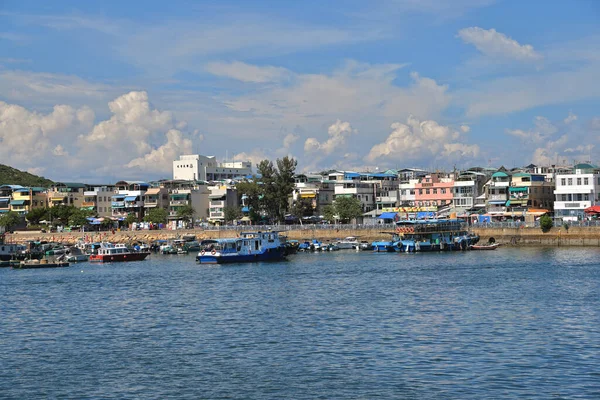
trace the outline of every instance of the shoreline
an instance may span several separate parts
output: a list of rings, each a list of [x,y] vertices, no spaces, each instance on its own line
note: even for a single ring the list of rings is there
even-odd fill
[[[117,243],[150,242],[157,240],[167,240],[179,238],[183,236],[195,236],[197,240],[224,238],[232,238],[238,236],[239,230],[220,230],[190,229],[188,230],[168,230],[116,231],[113,235],[112,231],[98,232],[77,232],[43,233],[36,231],[17,231],[5,236],[6,243],[22,243],[33,240],[38,241],[52,241],[73,244],[80,239],[96,242],[105,241]],[[600,227],[592,226],[588,227],[573,227],[568,230],[561,228],[554,228],[544,234],[539,228],[471,228],[471,231],[480,236],[480,243],[486,243],[491,237],[498,243],[511,246],[578,247],[600,247]],[[354,236],[361,240],[370,242],[384,238],[392,230],[373,227],[366,227],[359,229],[339,229],[308,227],[307,228],[283,231],[282,234],[291,240],[317,239],[324,242],[337,240],[349,236]],[[250,228],[245,230],[258,230]],[[277,226],[272,228],[277,231]]]

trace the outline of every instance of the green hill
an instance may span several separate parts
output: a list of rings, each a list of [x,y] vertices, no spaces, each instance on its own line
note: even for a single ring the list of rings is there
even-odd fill
[[[25,172],[19,170],[5,165],[0,164],[0,185],[8,184],[15,185],[19,185],[29,187],[47,187],[51,186],[54,182],[48,179]]]

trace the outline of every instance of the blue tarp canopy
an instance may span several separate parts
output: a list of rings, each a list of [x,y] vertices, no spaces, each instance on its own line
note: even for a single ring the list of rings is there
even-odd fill
[[[425,211],[421,212],[417,212],[417,214],[416,218],[418,219],[431,218],[435,218],[435,212]]]
[[[126,198],[125,196],[125,201],[136,201],[137,196],[127,196]]]
[[[385,212],[378,216],[379,219],[394,219],[397,217],[397,213],[395,212]]]
[[[11,200],[10,203],[12,205],[23,205],[25,201],[26,200]]]
[[[250,211],[248,206],[244,206],[246,207],[243,207],[241,211],[244,212],[248,212]]]

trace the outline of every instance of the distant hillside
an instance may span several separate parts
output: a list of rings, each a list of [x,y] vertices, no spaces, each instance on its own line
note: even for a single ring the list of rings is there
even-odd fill
[[[0,164],[0,185],[8,184],[25,186],[30,187],[47,187],[51,186],[54,182],[48,179],[25,172],[16,169],[5,165]]]

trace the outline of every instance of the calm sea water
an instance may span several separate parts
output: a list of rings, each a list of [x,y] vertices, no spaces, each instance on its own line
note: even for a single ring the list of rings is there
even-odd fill
[[[345,251],[321,254],[297,254],[287,262],[217,266],[196,265],[193,256],[152,256],[144,262],[99,265],[81,264],[61,269],[35,270],[0,269],[0,398],[145,399],[282,399],[401,398],[405,399],[600,398],[600,249],[524,249],[502,248],[496,251],[441,254],[391,254]]]

